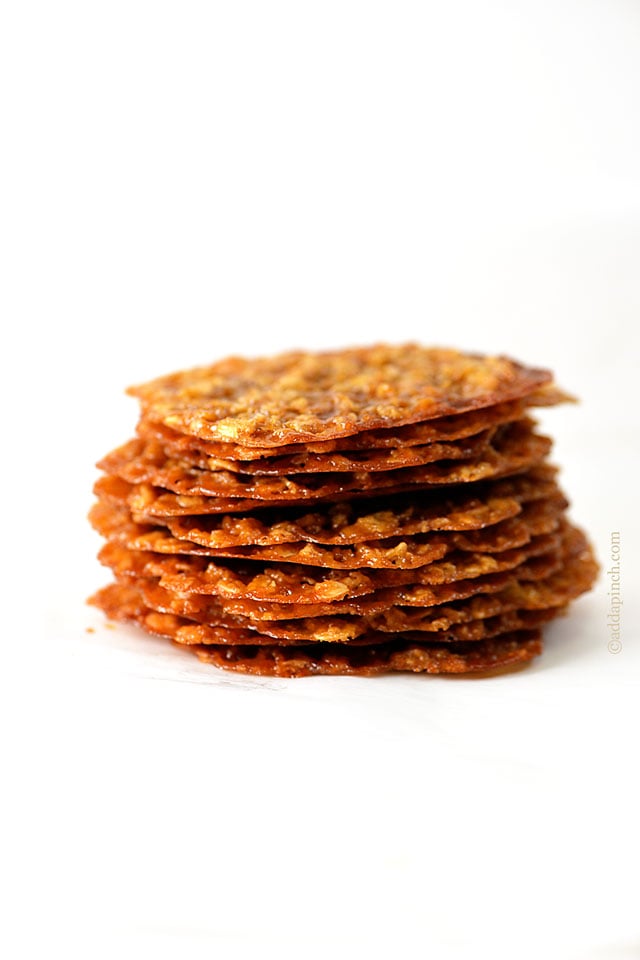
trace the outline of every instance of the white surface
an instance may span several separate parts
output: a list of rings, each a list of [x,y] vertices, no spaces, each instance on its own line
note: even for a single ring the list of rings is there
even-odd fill
[[[2,114],[3,409],[5,642],[2,687],[4,750],[3,831],[7,956],[297,957],[368,956],[622,960],[640,956],[637,910],[638,692],[637,326],[640,307],[640,7],[634,2],[395,3],[25,3],[5,4],[0,39]],[[409,338],[507,354],[552,368],[583,404],[544,414],[576,519],[590,529],[606,571],[611,530],[622,532],[623,652],[607,652],[607,578],[549,631],[546,655],[523,673],[482,681],[429,678],[251,680],[218,673],[189,656],[129,629],[109,629],[83,599],[105,580],[86,519],[96,458],[132,434],[137,407],[122,394],[126,384],[229,353]]]

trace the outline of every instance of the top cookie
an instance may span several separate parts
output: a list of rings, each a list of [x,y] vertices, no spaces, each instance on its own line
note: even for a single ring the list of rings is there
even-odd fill
[[[466,354],[452,349],[428,348],[410,343],[399,345],[380,345],[318,353],[292,352],[264,358],[229,357],[211,365],[174,373],[127,390],[140,399],[144,417],[183,433],[206,440],[226,441],[252,446],[270,447],[346,437],[367,430],[398,426],[482,408],[525,396],[552,382],[551,372],[524,366],[506,357]]]

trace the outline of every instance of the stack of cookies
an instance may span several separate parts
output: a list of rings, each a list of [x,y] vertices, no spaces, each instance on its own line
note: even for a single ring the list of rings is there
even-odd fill
[[[130,390],[142,406],[136,437],[102,459],[90,521],[107,542],[98,555],[116,579],[90,599],[112,619],[134,622],[149,632],[189,646],[204,661],[236,671],[269,675],[374,674],[395,671],[438,673],[489,673],[529,661],[542,651],[541,625],[564,612],[569,602],[592,586],[598,569],[586,537],[566,517],[568,503],[557,482],[557,470],[547,462],[552,441],[536,432],[530,410],[568,400],[545,370],[530,368],[511,360],[404,343],[320,353],[295,352],[259,359],[232,357],[208,366],[169,375]]]

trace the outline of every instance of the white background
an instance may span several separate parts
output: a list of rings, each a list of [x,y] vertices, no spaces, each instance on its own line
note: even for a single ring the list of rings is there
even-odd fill
[[[638,687],[637,326],[640,313],[640,4],[635,0],[401,2],[37,2],[7,0],[0,18],[0,205],[3,425],[3,806],[6,956],[202,958],[368,956],[617,960],[640,957],[638,903]],[[137,405],[122,393],[127,384],[225,355],[406,339],[510,355],[554,370],[561,385],[582,397],[582,405],[544,413],[576,519],[590,531],[606,572],[611,531],[622,533],[623,649],[616,657],[607,651],[608,577],[547,632],[547,653],[525,672],[485,681],[424,678],[253,680],[215,672],[187,654],[121,626],[111,630],[83,599],[107,579],[94,557],[100,543],[86,522],[97,458],[133,434]]]

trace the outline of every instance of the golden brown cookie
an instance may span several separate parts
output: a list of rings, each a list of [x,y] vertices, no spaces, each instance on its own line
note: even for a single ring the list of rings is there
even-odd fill
[[[250,461],[289,455],[301,457],[331,454],[346,451],[347,455],[353,452],[375,449],[403,449],[414,446],[463,438],[497,425],[522,418],[529,407],[546,407],[575,400],[552,384],[523,398],[460,414],[442,417],[422,422],[361,432],[339,439],[265,447],[247,446],[229,441],[207,441],[172,429],[164,424],[141,417],[137,427],[137,434],[146,439],[160,440],[171,454],[180,457],[184,454],[188,460],[194,451],[203,456],[225,460]],[[297,472],[306,472],[305,468]]]
[[[179,461],[169,461],[140,447],[141,441],[132,441],[100,462],[102,469],[131,484],[128,496],[130,508],[140,514],[166,515],[191,515],[222,512],[244,512],[262,507],[297,505],[311,501],[336,502],[436,486],[468,483],[520,473],[542,462],[550,450],[551,440],[535,433],[525,420],[506,426],[480,454],[467,460],[446,460],[423,466],[406,468],[374,474],[364,473],[294,475],[290,477],[257,477],[220,471],[213,472],[187,466]]]
[[[164,527],[137,524],[131,521],[126,508],[99,500],[91,509],[89,517],[96,530],[108,539],[118,542],[135,551],[271,561],[344,569],[375,568],[407,569],[424,566],[456,550],[487,552],[500,552],[524,545],[534,536],[551,532],[557,527],[567,501],[559,494],[552,498],[526,503],[519,514],[478,530],[440,531],[401,538],[395,537],[343,545],[325,545],[307,541],[270,545],[252,545],[229,548],[210,548],[206,542],[194,544],[192,539],[198,539],[198,531],[189,531],[190,539],[177,539]]]
[[[192,648],[201,660],[221,668],[247,674],[282,677],[298,677],[318,675],[332,675],[371,676],[392,672],[463,675],[468,674],[490,676],[506,668],[512,668],[526,663],[542,653],[543,644],[539,629],[529,629],[474,643],[439,644],[414,642],[398,647],[391,644],[368,647],[338,647],[332,644],[294,647],[276,645],[250,647],[204,646]]]
[[[272,447],[290,443],[322,441],[352,435],[367,430],[393,427],[487,407],[523,397],[552,382],[550,372],[527,367],[508,358],[466,354],[453,349],[429,348],[410,343],[399,345],[381,344],[373,346],[320,353],[293,352],[265,358],[230,357],[210,365],[171,374],[132,388],[128,391],[140,400],[144,416],[180,432],[208,440],[230,441],[249,446]]]
[[[543,580],[514,581],[498,592],[478,595],[449,603],[407,609],[401,604],[391,604],[384,610],[358,615],[338,615],[289,620],[267,621],[232,614],[207,596],[183,596],[164,588],[154,579],[141,578],[124,585],[129,589],[135,584],[145,605],[161,613],[170,613],[196,622],[198,626],[183,626],[176,637],[179,641],[193,643],[220,642],[265,643],[264,636],[284,641],[313,642],[348,642],[364,637],[375,643],[374,632],[403,634],[408,631],[447,632],[447,639],[480,639],[488,636],[487,630],[517,629],[530,623],[520,615],[529,610],[542,611],[565,607],[572,599],[589,589],[595,576],[594,559],[584,535],[576,528],[568,528],[562,547],[563,566]],[[230,630],[230,640],[223,640],[219,628]],[[111,587],[110,598],[119,587]],[[239,640],[237,630],[244,631]]]
[[[353,579],[362,587],[369,586],[370,590],[356,591],[345,599],[330,599],[319,603],[296,602],[295,596],[307,599],[307,595],[291,590],[286,596],[287,602],[210,591],[202,594],[196,590],[183,588],[206,583],[205,577],[199,580],[193,568],[194,557],[163,557],[146,552],[131,551],[116,543],[106,543],[98,557],[104,565],[109,567],[120,581],[156,580],[170,592],[186,597],[197,596],[225,611],[254,619],[287,619],[350,613],[365,614],[379,612],[394,604],[406,606],[428,606],[485,592],[495,592],[514,580],[542,579],[558,570],[562,562],[562,545],[565,526],[561,532],[535,538],[523,548],[492,556],[472,555],[465,564],[462,553],[444,565],[437,563],[416,571],[395,572],[383,578]],[[327,579],[304,585],[321,594],[333,581]],[[469,578],[451,576],[454,571],[471,573]],[[446,579],[442,567],[449,575]]]

